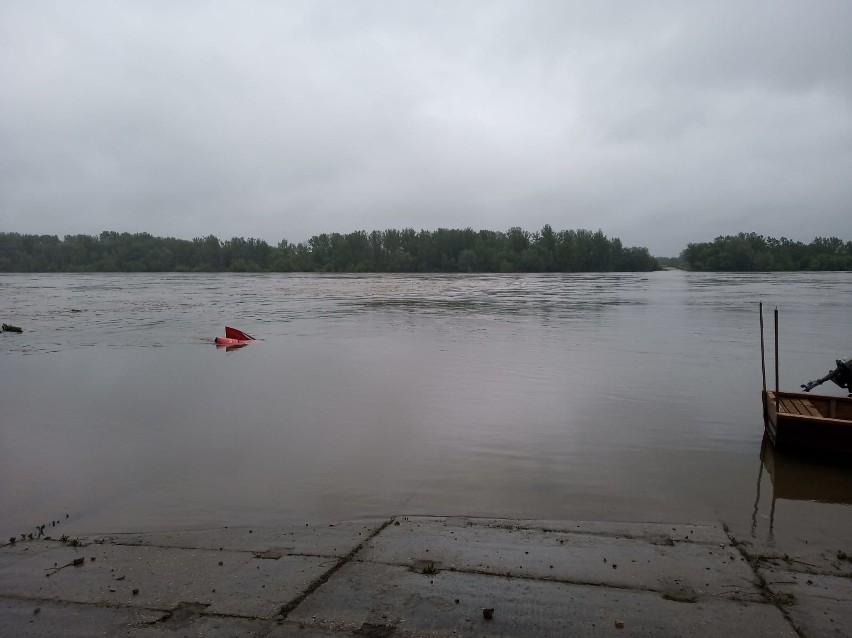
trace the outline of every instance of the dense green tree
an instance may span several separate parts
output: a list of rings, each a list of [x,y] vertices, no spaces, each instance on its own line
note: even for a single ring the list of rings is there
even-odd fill
[[[721,236],[709,243],[690,243],[679,258],[686,268],[697,271],[785,271],[808,270],[852,270],[852,242],[844,242],[836,237],[826,238],[817,237],[809,245],[783,238],[779,239],[763,237],[754,233],[741,233],[731,236]]]
[[[321,234],[297,245],[283,240],[273,247],[261,239],[236,237],[226,240],[210,235],[187,240],[154,237],[147,233],[121,233],[106,231],[97,236],[71,235],[63,237],[0,233],[0,272],[167,271],[232,271],[237,272],[292,271],[345,272],[518,272],[652,270],[659,266],[645,248],[624,248],[618,238],[608,238],[600,231],[577,230],[554,232],[549,225],[534,234],[516,226],[504,232],[485,230],[439,228],[433,231],[411,229]],[[824,247],[831,254],[821,259],[809,258],[812,265],[831,264],[845,257],[846,245],[834,239]]]

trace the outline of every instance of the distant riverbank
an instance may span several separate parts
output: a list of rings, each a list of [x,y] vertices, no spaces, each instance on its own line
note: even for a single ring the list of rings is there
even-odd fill
[[[534,234],[517,227],[505,232],[444,229],[415,231],[411,229],[322,234],[296,245],[284,240],[274,247],[259,239],[237,237],[223,241],[212,235],[188,240],[154,237],[146,233],[127,233],[103,232],[99,236],[77,235],[64,237],[0,233],[0,272],[336,272],[466,273],[479,272],[628,272],[657,270],[659,265],[646,248],[624,247],[618,238],[608,238],[601,231],[575,230],[557,232],[546,226]]]

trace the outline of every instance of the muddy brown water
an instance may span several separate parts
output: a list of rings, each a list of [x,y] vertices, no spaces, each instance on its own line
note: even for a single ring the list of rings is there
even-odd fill
[[[777,539],[819,538],[842,549],[852,522],[850,468],[825,467],[762,451],[758,301],[767,305],[767,334],[771,351],[771,308],[781,308],[781,388],[792,389],[829,371],[837,357],[852,355],[852,273],[714,274],[661,272],[648,274],[507,275],[260,275],[200,274],[0,275],[0,320],[24,327],[24,334],[0,334],[0,532],[10,535],[59,518],[70,531],[134,531],[333,520],[397,514],[456,514],[515,518],[726,523],[736,532]],[[230,353],[211,344],[229,323],[263,340]]]

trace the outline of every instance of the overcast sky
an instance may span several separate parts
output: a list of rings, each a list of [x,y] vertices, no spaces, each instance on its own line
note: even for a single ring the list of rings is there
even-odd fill
[[[210,234],[300,242],[317,233],[394,228],[539,228],[599,230],[662,256],[676,255],[689,243],[746,230],[808,242],[818,235],[852,240],[852,5],[848,0],[652,2],[531,1],[309,2],[80,1],[0,0],[0,231],[61,235],[115,230],[187,238]]]

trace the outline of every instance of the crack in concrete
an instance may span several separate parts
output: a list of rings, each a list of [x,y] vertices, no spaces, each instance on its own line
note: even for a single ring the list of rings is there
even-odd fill
[[[756,587],[767,603],[774,605],[777,608],[793,630],[801,638],[808,638],[801,627],[794,622],[786,607],[790,602],[786,602],[779,595],[772,591],[766,579],[759,570],[762,558],[753,556],[746,550],[745,544],[736,539],[731,533],[728,525],[723,522],[723,531],[727,536],[732,546],[736,548],[749,566],[756,579]]]
[[[532,576],[515,573],[502,573],[471,568],[467,569],[447,566],[439,566],[438,571],[490,577],[505,579],[521,580],[544,583],[552,583],[595,588],[610,589],[629,592],[652,593],[658,594],[664,597],[668,590],[657,589],[650,587],[631,586],[614,583],[607,583],[579,580],[574,580],[555,577],[546,577]],[[412,569],[410,564],[387,561],[369,560],[359,560],[354,562],[366,564],[373,564]],[[718,594],[711,594],[706,595],[713,598],[728,600],[733,603],[748,602],[755,604],[770,604],[769,601],[745,601],[738,598],[731,598]],[[765,598],[763,591],[758,592]],[[737,585],[731,589],[738,589]]]
[[[279,551],[276,547],[261,551],[253,550],[203,547],[188,545],[170,545],[139,543],[126,543],[109,541],[99,544],[108,546],[125,547],[132,547],[150,549],[175,550],[185,550],[215,554],[250,554],[254,558],[261,560],[278,560],[285,557],[302,557],[335,560],[340,558],[340,554],[317,553],[293,551]]]
[[[37,597],[8,594],[0,595],[0,600],[10,600],[24,602],[43,604],[50,604],[100,608],[105,609],[114,609],[147,612],[158,614],[163,614],[172,610],[168,608],[162,608],[131,605],[116,603],[108,603],[100,601],[88,601],[70,600],[59,598],[53,598]]]
[[[356,555],[362,550],[364,546],[395,521],[395,518],[390,518],[383,523],[347,554],[337,559],[335,564],[315,580],[295,598],[280,608],[279,616],[285,619],[305,600],[319,588],[324,584],[340,569],[345,565],[353,560]]]

